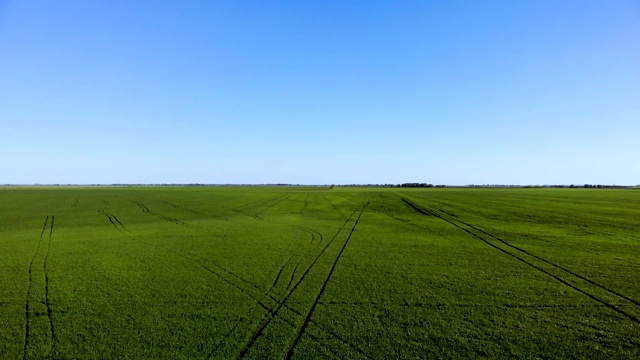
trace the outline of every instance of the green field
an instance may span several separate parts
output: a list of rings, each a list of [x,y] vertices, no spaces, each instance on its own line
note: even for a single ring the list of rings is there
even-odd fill
[[[409,189],[266,187],[214,187],[56,188],[0,188],[0,359],[154,358],[175,359],[241,358],[356,358],[375,359],[404,358],[640,358],[640,190],[556,189]]]

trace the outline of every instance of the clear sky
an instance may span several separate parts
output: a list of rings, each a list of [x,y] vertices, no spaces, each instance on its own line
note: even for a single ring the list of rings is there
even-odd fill
[[[6,1],[0,0],[0,183],[288,183],[317,184],[426,182],[437,184],[640,184],[640,2],[631,0],[427,1]]]

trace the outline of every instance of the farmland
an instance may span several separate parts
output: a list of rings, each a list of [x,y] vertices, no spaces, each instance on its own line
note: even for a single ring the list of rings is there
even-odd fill
[[[218,358],[454,358],[467,357],[640,358],[640,191],[584,189],[409,189],[254,187],[25,188],[0,188],[0,359],[127,358],[199,359]]]

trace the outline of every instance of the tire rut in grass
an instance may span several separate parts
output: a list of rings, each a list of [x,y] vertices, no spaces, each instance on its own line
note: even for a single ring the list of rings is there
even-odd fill
[[[326,278],[307,315],[292,345],[288,350],[286,358],[290,360],[293,356],[295,350],[305,332],[317,305],[325,290],[341,257],[349,242],[358,224],[363,213],[370,202],[367,202],[362,209],[355,222],[349,234],[335,260]]]
[[[262,217],[259,216],[259,214],[270,208],[274,206],[278,203],[293,195],[293,194],[288,195],[286,194],[281,194],[264,199],[259,199],[239,206],[231,209],[234,212],[255,218],[257,220],[262,220]],[[263,207],[261,211],[255,212],[247,211],[251,208],[255,206],[264,206],[265,203],[267,207]]]
[[[279,195],[275,197],[271,197],[267,199],[263,199],[259,200],[231,209],[233,211],[240,214],[251,217],[257,220],[264,220],[260,215],[267,210],[271,208],[292,196],[293,194],[288,195]],[[266,204],[267,205],[258,211],[247,211],[250,209],[245,209],[251,207],[254,205],[261,205]]]
[[[332,207],[335,211],[341,215],[341,217],[346,218],[346,217],[340,209],[325,195],[323,195],[323,197]]]
[[[276,277],[271,285],[267,290],[267,292],[271,291],[276,285],[278,282],[283,271],[286,267],[291,261],[292,258],[290,256],[288,259],[278,272]]]
[[[51,351],[53,360],[56,358],[56,347],[57,339],[55,331],[55,326],[53,318],[53,312],[51,307],[51,303],[49,293],[49,269],[48,262],[50,251],[51,245],[51,241],[55,223],[55,217],[53,214],[51,217],[51,225],[50,229],[47,249],[44,260],[43,265],[43,270],[45,277],[45,299],[49,323],[52,342],[52,347]]]
[[[123,232],[129,232],[129,231],[116,216],[112,214],[107,212],[103,209],[99,209],[98,212],[99,213],[104,216],[107,217],[110,222],[118,231]]]
[[[197,210],[192,209],[176,204],[166,201],[160,201],[163,203],[171,206],[177,209],[197,215],[205,217],[207,217],[219,220],[227,220],[227,219],[223,217],[218,215],[206,214]]]
[[[224,342],[235,330],[239,326],[247,320],[255,308],[260,307],[264,309],[269,316],[276,317],[295,329],[296,325],[279,315],[277,312],[283,308],[289,311],[293,314],[302,318],[303,314],[285,303],[286,299],[276,297],[262,290],[257,286],[249,282],[233,272],[214,262],[197,254],[181,251],[172,250],[160,247],[164,251],[181,257],[188,261],[189,264],[194,264],[217,277],[235,288],[253,300],[255,304],[230,330],[218,339],[217,343]],[[312,322],[318,329],[329,335],[341,343],[354,351],[364,355],[367,358],[374,359],[358,347],[334,332],[317,323]],[[206,358],[212,358],[215,354],[216,348],[215,346]],[[143,239],[128,234],[129,237],[147,242]],[[296,285],[296,287],[300,284],[307,273],[306,272]],[[264,300],[270,300],[274,303],[272,305]],[[320,345],[330,351],[322,342]],[[209,266],[199,263],[200,261],[210,265]]]
[[[240,352],[237,358],[244,358],[255,343],[262,335],[273,319],[277,316],[279,311],[283,308],[291,309],[286,304],[291,296],[304,280],[314,266],[327,249],[335,240],[349,222],[355,215],[359,209],[355,209],[345,221],[335,234],[327,243],[298,280],[278,304],[274,311],[272,316],[266,315],[260,321],[262,324],[258,330],[253,334],[250,340]],[[374,359],[369,355],[363,350],[347,341],[335,333],[330,332],[332,336],[348,346],[362,356],[369,359]],[[307,314],[303,323],[305,328],[312,322],[311,317]],[[369,200],[362,208],[358,220],[369,203]],[[345,243],[347,242],[356,226],[354,226]],[[337,258],[339,258],[344,250],[344,243],[343,247]],[[323,289],[326,285],[328,278],[323,285]],[[313,324],[321,328],[320,324]]]
[[[612,294],[630,302],[637,306],[640,306],[640,302],[629,297],[614,290],[600,284],[567,268],[539,256],[529,251],[514,245],[490,233],[462,220],[458,219],[456,215],[440,209],[440,212],[455,218],[457,218],[450,221],[455,221],[483,234],[515,250],[532,257],[556,268],[568,274],[576,277],[588,283]],[[436,214],[434,216],[442,216]],[[435,213],[432,210],[431,213]]]
[[[295,249],[289,249],[289,256],[285,262],[285,263],[280,269],[274,281],[267,291],[270,292],[277,284],[281,276],[287,265],[291,264],[295,254],[298,254],[299,256],[291,273],[289,281],[287,287],[283,290],[285,292],[290,288],[298,268],[305,256],[304,252],[299,250],[305,245],[299,246]],[[319,240],[315,243],[317,244],[311,248],[314,248],[321,244],[323,240],[323,235],[319,232],[309,228],[303,226],[297,225],[290,225],[295,228],[303,231],[311,235],[311,239],[309,243],[305,247],[311,247],[316,239],[316,234],[318,234]]]
[[[457,215],[453,214],[442,209],[439,209],[440,212],[455,218],[457,218]]]
[[[286,289],[289,289],[292,285],[293,281],[295,277],[295,275],[300,264],[300,261],[298,261],[298,262],[294,268],[292,272]]]
[[[297,227],[307,232],[312,235],[312,239],[308,245],[312,250],[318,247],[322,243],[323,239],[323,235],[320,233],[314,230],[298,226]],[[293,282],[298,269],[302,261],[305,257],[303,253],[299,257],[293,270],[291,273],[287,287],[285,288],[285,292],[291,288]],[[319,235],[319,240],[315,246],[311,247],[315,239],[314,231]]]
[[[357,202],[357,201],[339,194],[335,194],[335,195],[340,197],[348,201],[358,205],[362,205],[361,204]]]
[[[422,208],[407,199],[401,198],[402,201],[418,212],[424,215],[433,216],[450,224],[478,239],[495,249],[551,277],[566,286],[604,305],[615,312],[627,318],[640,326],[640,318],[628,312],[609,302],[604,300],[582,288],[572,283],[558,275],[554,274],[538,265],[534,264],[533,261],[529,261],[495,244],[479,235],[478,233],[488,236],[488,235],[474,227],[469,226],[465,227],[466,223],[462,223],[461,221],[448,219],[437,212]],[[575,276],[572,273],[565,272],[565,275]],[[532,256],[533,258],[541,261],[540,257]],[[584,280],[582,277],[574,276],[580,279]],[[547,264],[549,263],[543,260],[543,263]],[[592,282],[584,281],[590,284]],[[523,254],[529,255],[524,252]]]
[[[294,194],[290,194],[290,195],[285,196],[277,199],[272,203],[263,208],[255,214],[258,215],[259,215],[268,210],[272,208],[278,204],[286,200]]]
[[[23,350],[23,359],[27,359],[31,355],[39,358],[44,357],[56,358],[56,351],[57,337],[55,331],[55,326],[49,291],[50,287],[49,265],[48,261],[51,248],[51,243],[55,222],[55,215],[46,216],[39,238],[37,246],[28,268],[29,282],[27,289],[25,304],[25,334]],[[48,354],[29,354],[32,347],[38,348],[42,347],[43,342],[49,349]],[[43,277],[38,280],[42,284],[36,287],[34,275],[36,271],[36,267],[40,267],[37,263],[41,263],[41,275]],[[46,248],[42,246],[45,238],[45,232],[48,227],[49,231]],[[45,315],[47,316],[46,325],[39,318]],[[34,309],[34,305],[41,308],[40,310]],[[38,342],[40,346],[31,344]],[[33,295],[36,291],[40,295]],[[43,286],[38,290],[36,289],[40,286]]]
[[[270,292],[277,284],[282,274],[287,266],[294,261],[294,255],[298,255],[302,254],[301,248],[306,247],[298,242],[296,247],[289,246],[287,250],[288,256],[283,265],[279,270],[277,275],[272,284],[266,292]],[[301,226],[295,225],[291,225],[292,227],[303,231],[311,235],[310,243],[313,243],[315,236],[309,229]],[[300,256],[299,262],[303,256]]]
[[[640,302],[637,301],[629,297],[614,290],[604,286],[569,269],[545,259],[526,250],[514,245],[470,224],[460,220],[455,220],[469,227],[498,241],[511,248],[528,255],[567,273],[581,279],[590,284],[608,292],[612,294],[622,298],[636,305],[636,306],[640,306]]]
[[[284,194],[278,194],[278,195],[268,197],[268,198],[264,199],[260,199],[252,201],[249,202],[234,208],[235,209],[241,209],[253,206],[254,205],[258,205],[264,203],[268,203],[275,200],[288,195]]]
[[[274,306],[264,300],[270,299],[275,302],[279,300],[266,292],[262,292],[258,287],[245,280],[236,274],[213,262],[209,259],[204,258],[198,255],[186,252],[179,252],[169,251],[172,253],[182,257],[192,263],[196,262],[199,267],[235,288],[255,302],[254,306],[252,306],[246,314],[236,321],[235,325],[224,334],[218,338],[216,343],[219,344],[229,337],[236,329],[240,325],[246,321],[258,306],[269,313],[273,312]],[[282,317],[278,318],[283,321],[293,328],[295,328],[295,324],[287,319]],[[211,351],[206,358],[210,358],[214,357],[217,346],[213,346]],[[208,266],[198,261],[203,261],[214,266]]]
[[[231,210],[239,214],[254,218],[254,219],[259,220],[263,220],[263,218],[258,215],[254,214],[247,213],[242,210],[238,209],[233,209]]]
[[[606,305],[600,304],[601,303],[588,305],[583,304],[579,305],[565,304],[516,304],[504,303],[500,304],[494,303],[440,303],[418,302],[400,302],[396,303],[388,302],[364,301],[322,301],[318,304],[325,305],[350,306],[361,306],[365,305],[384,308],[384,307],[433,308],[486,308],[507,309],[511,308],[518,309],[573,309],[596,308],[606,308]]]
[[[147,207],[143,204],[139,202],[134,202],[142,211],[142,212],[153,216],[158,218],[181,226],[187,227],[190,226],[186,223],[180,220],[160,214],[156,213],[152,211]]]
[[[343,229],[354,216],[357,212],[357,208],[345,221],[332,238],[327,243],[324,247],[294,285],[290,288],[282,300],[277,305],[273,312],[262,317],[259,322],[261,324],[257,330],[253,334],[247,344],[242,348],[237,357],[239,359],[244,357],[253,346],[259,337],[261,337],[265,330],[274,318],[278,315],[279,311],[283,308],[288,300],[300,285],[320,258],[337,237]]]
[[[23,351],[23,359],[26,359],[27,355],[27,351],[29,346],[31,314],[30,303],[33,284],[33,265],[37,256],[39,252],[43,237],[48,224],[49,216],[47,215],[41,232],[36,250],[33,255],[28,269],[29,283],[27,288],[27,292],[25,304],[25,335]]]
[[[263,292],[256,286],[250,283],[234,273],[217,264],[212,263],[210,259],[203,258],[195,254],[186,253],[178,255],[192,262],[200,260],[212,264],[212,267],[198,264],[203,269],[226,282],[256,302],[235,324],[231,329],[218,339],[218,344],[224,341],[234,332],[239,325],[245,322],[257,307],[261,307],[269,314],[283,321],[295,330],[298,327],[290,321],[276,313],[276,306],[264,301],[268,298],[277,305],[283,300],[279,299],[267,292]],[[317,323],[313,322],[312,324],[344,345],[357,352],[363,354],[366,358],[373,359],[362,350],[341,336]],[[303,318],[303,314],[284,303],[282,307],[298,317]],[[215,354],[216,348],[215,346],[206,358],[212,358]],[[319,344],[333,353],[334,351],[322,344]],[[226,273],[230,278],[225,277]]]
[[[182,257],[191,264],[194,264],[194,259],[197,259],[213,266],[205,266],[196,263],[197,266],[214,275],[243,293],[255,302],[254,307],[224,335],[218,339],[217,343],[221,343],[241,325],[250,315],[256,307],[260,307],[266,311],[266,315],[259,320],[259,323],[266,322],[264,328],[276,317],[295,329],[297,326],[278,313],[284,309],[301,318],[303,314],[286,304],[286,302],[306,277],[320,257],[356,213],[357,208],[352,214],[344,223],[329,242],[325,246],[307,269],[289,291],[278,298],[262,290],[254,284],[252,284],[233,272],[199,255],[181,251],[177,251],[166,248],[150,243],[150,245],[167,252]],[[311,324],[341,343],[356,352],[362,354],[367,358],[374,359],[358,347],[334,332],[317,323],[313,322]],[[147,241],[129,232],[124,235],[137,240]],[[316,232],[320,237],[320,241],[315,242],[315,248],[322,243],[322,235],[314,230],[308,229],[312,232]],[[211,358],[215,356],[215,346],[206,358]],[[329,351],[335,353],[332,349],[327,348],[324,344],[320,343],[320,345]]]

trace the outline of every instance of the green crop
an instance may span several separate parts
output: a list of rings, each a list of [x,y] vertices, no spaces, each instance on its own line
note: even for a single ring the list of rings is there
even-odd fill
[[[0,359],[84,359],[131,358],[185,359],[232,358],[578,358],[640,358],[640,192],[629,190],[571,189],[414,189],[266,187],[149,187],[77,188],[0,188]]]

